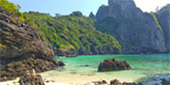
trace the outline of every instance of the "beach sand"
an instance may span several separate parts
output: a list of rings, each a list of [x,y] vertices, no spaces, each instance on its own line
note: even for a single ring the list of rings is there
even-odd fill
[[[64,75],[55,75],[55,73],[52,71],[48,71],[50,72],[46,72],[39,74],[43,77],[44,81],[49,80],[50,82],[48,83],[45,82],[45,85],[83,85],[88,83],[89,82],[95,81],[106,80],[109,84],[110,80],[117,79],[113,77],[114,78],[107,77],[109,78],[105,77],[102,78],[102,76],[88,76],[82,75],[84,76],[80,75],[76,75],[78,74],[74,75],[70,74]],[[15,79],[17,80],[13,80],[5,82],[0,82],[0,85],[8,85],[6,84],[11,85],[19,85],[18,83],[14,83],[14,82],[18,82],[19,80],[19,78]],[[133,80],[128,80],[118,79],[121,81],[131,82]],[[54,73],[53,75],[50,74]],[[52,80],[54,82],[51,82]]]

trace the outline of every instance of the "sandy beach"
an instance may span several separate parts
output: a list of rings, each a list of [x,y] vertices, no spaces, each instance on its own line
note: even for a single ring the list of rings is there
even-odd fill
[[[112,81],[112,79],[108,77],[109,78],[104,77],[106,78],[102,78],[99,76],[100,77],[93,76],[89,76],[73,75],[69,74],[71,75],[66,74],[68,75],[61,75],[63,76],[56,75],[56,77],[54,71],[48,71],[50,72],[45,72],[40,74],[43,78],[44,81],[48,81],[47,80],[50,82],[48,83],[45,82],[45,85],[83,85],[91,82],[94,81],[107,80],[105,81],[110,82],[111,79]],[[19,83],[17,83],[19,80],[19,78],[15,79],[17,80],[13,80],[4,82],[0,82],[0,85],[19,85]],[[118,79],[123,82],[123,81],[126,82],[130,82],[133,80],[124,80]],[[54,73],[54,75],[52,76],[50,76],[50,73]],[[114,77],[113,78],[114,80]]]

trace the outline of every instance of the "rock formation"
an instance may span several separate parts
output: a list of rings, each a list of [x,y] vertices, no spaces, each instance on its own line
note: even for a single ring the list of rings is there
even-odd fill
[[[116,80],[111,80],[110,83],[110,85],[144,85],[141,83],[129,83],[125,82],[121,83],[120,81],[115,79]]]
[[[26,21],[24,22],[20,20],[20,15],[12,13],[9,12],[2,7],[0,7],[0,81],[11,80],[9,79],[14,79],[17,77],[24,75],[25,71],[33,69],[35,69],[36,72],[41,72],[53,69],[53,68],[58,66],[58,62],[56,61],[54,57],[54,53],[50,46],[46,44],[37,31],[28,24],[27,23]]]
[[[27,71],[25,75],[20,78],[19,83],[21,85],[45,85],[45,84],[41,76],[42,75],[37,75],[35,71],[36,70],[30,70],[32,71]]]
[[[90,18],[95,19],[95,16],[92,11],[89,16]]]
[[[58,65],[61,66],[65,66],[64,62],[62,61],[58,61]]]
[[[170,4],[167,5],[162,8],[157,12],[155,14],[161,27],[162,27],[164,34],[165,38],[164,36],[165,44],[166,47],[168,52],[170,53]]]
[[[100,81],[93,81],[92,84],[97,85],[108,85],[106,81],[104,80]],[[87,85],[89,85],[88,83]],[[91,85],[91,84],[90,83],[90,85]]]
[[[157,53],[166,52],[164,36],[164,34],[163,30],[159,27],[159,23],[156,23],[154,18],[155,17],[148,13],[145,13],[138,8],[136,6],[133,0],[109,0],[109,4],[108,6],[102,5],[99,9],[96,15],[96,20],[95,27],[103,32],[108,33],[112,35],[121,43],[123,51],[123,53]]]
[[[131,82],[133,83],[127,82],[120,82],[119,80],[115,79],[113,80],[111,80],[110,83],[109,83],[104,80],[100,81],[95,81],[89,82],[86,84],[83,85],[145,85],[141,83],[137,83]]]
[[[168,81],[164,79],[163,79],[161,83],[163,85],[170,85],[170,78]]]
[[[114,58],[112,59],[107,59],[99,63],[101,64],[99,66],[98,69],[99,72],[109,71],[122,70],[130,70],[131,68],[129,64],[125,61],[124,62],[118,61],[117,62]]]

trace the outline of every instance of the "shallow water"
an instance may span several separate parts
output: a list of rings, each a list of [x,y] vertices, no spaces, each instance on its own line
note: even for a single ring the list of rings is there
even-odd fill
[[[94,55],[80,56],[73,58],[66,58],[64,57],[56,58],[57,60],[61,60],[65,62],[66,66],[57,70],[46,72],[43,75],[46,77],[51,77],[51,79],[55,79],[53,78],[59,79],[59,80],[64,82],[65,81],[81,81],[86,80],[88,81],[93,80],[97,80],[101,79],[108,80],[117,79],[121,81],[131,82],[135,82],[141,79],[141,78],[145,78],[150,76],[162,74],[170,74],[170,54],[155,54],[153,55]],[[126,61],[131,65],[132,69],[132,70],[119,71],[109,72],[97,72],[98,67],[99,63],[105,59],[109,59],[107,58],[116,58],[116,60],[125,61]]]

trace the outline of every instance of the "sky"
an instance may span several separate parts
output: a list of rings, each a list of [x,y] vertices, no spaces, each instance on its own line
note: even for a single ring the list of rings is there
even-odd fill
[[[100,6],[104,4],[104,5],[108,5],[108,0],[10,0],[8,1],[12,2],[16,4],[19,4],[22,8],[20,10],[21,12],[36,11],[42,12],[45,13],[49,13],[54,16],[57,12],[58,13],[62,15],[68,15],[74,11],[81,11],[84,15],[88,16],[92,11],[95,15]],[[153,11],[154,12],[157,7],[161,8],[162,7],[169,3],[170,5],[170,0],[134,0],[137,6],[138,7],[145,12],[149,12]]]

